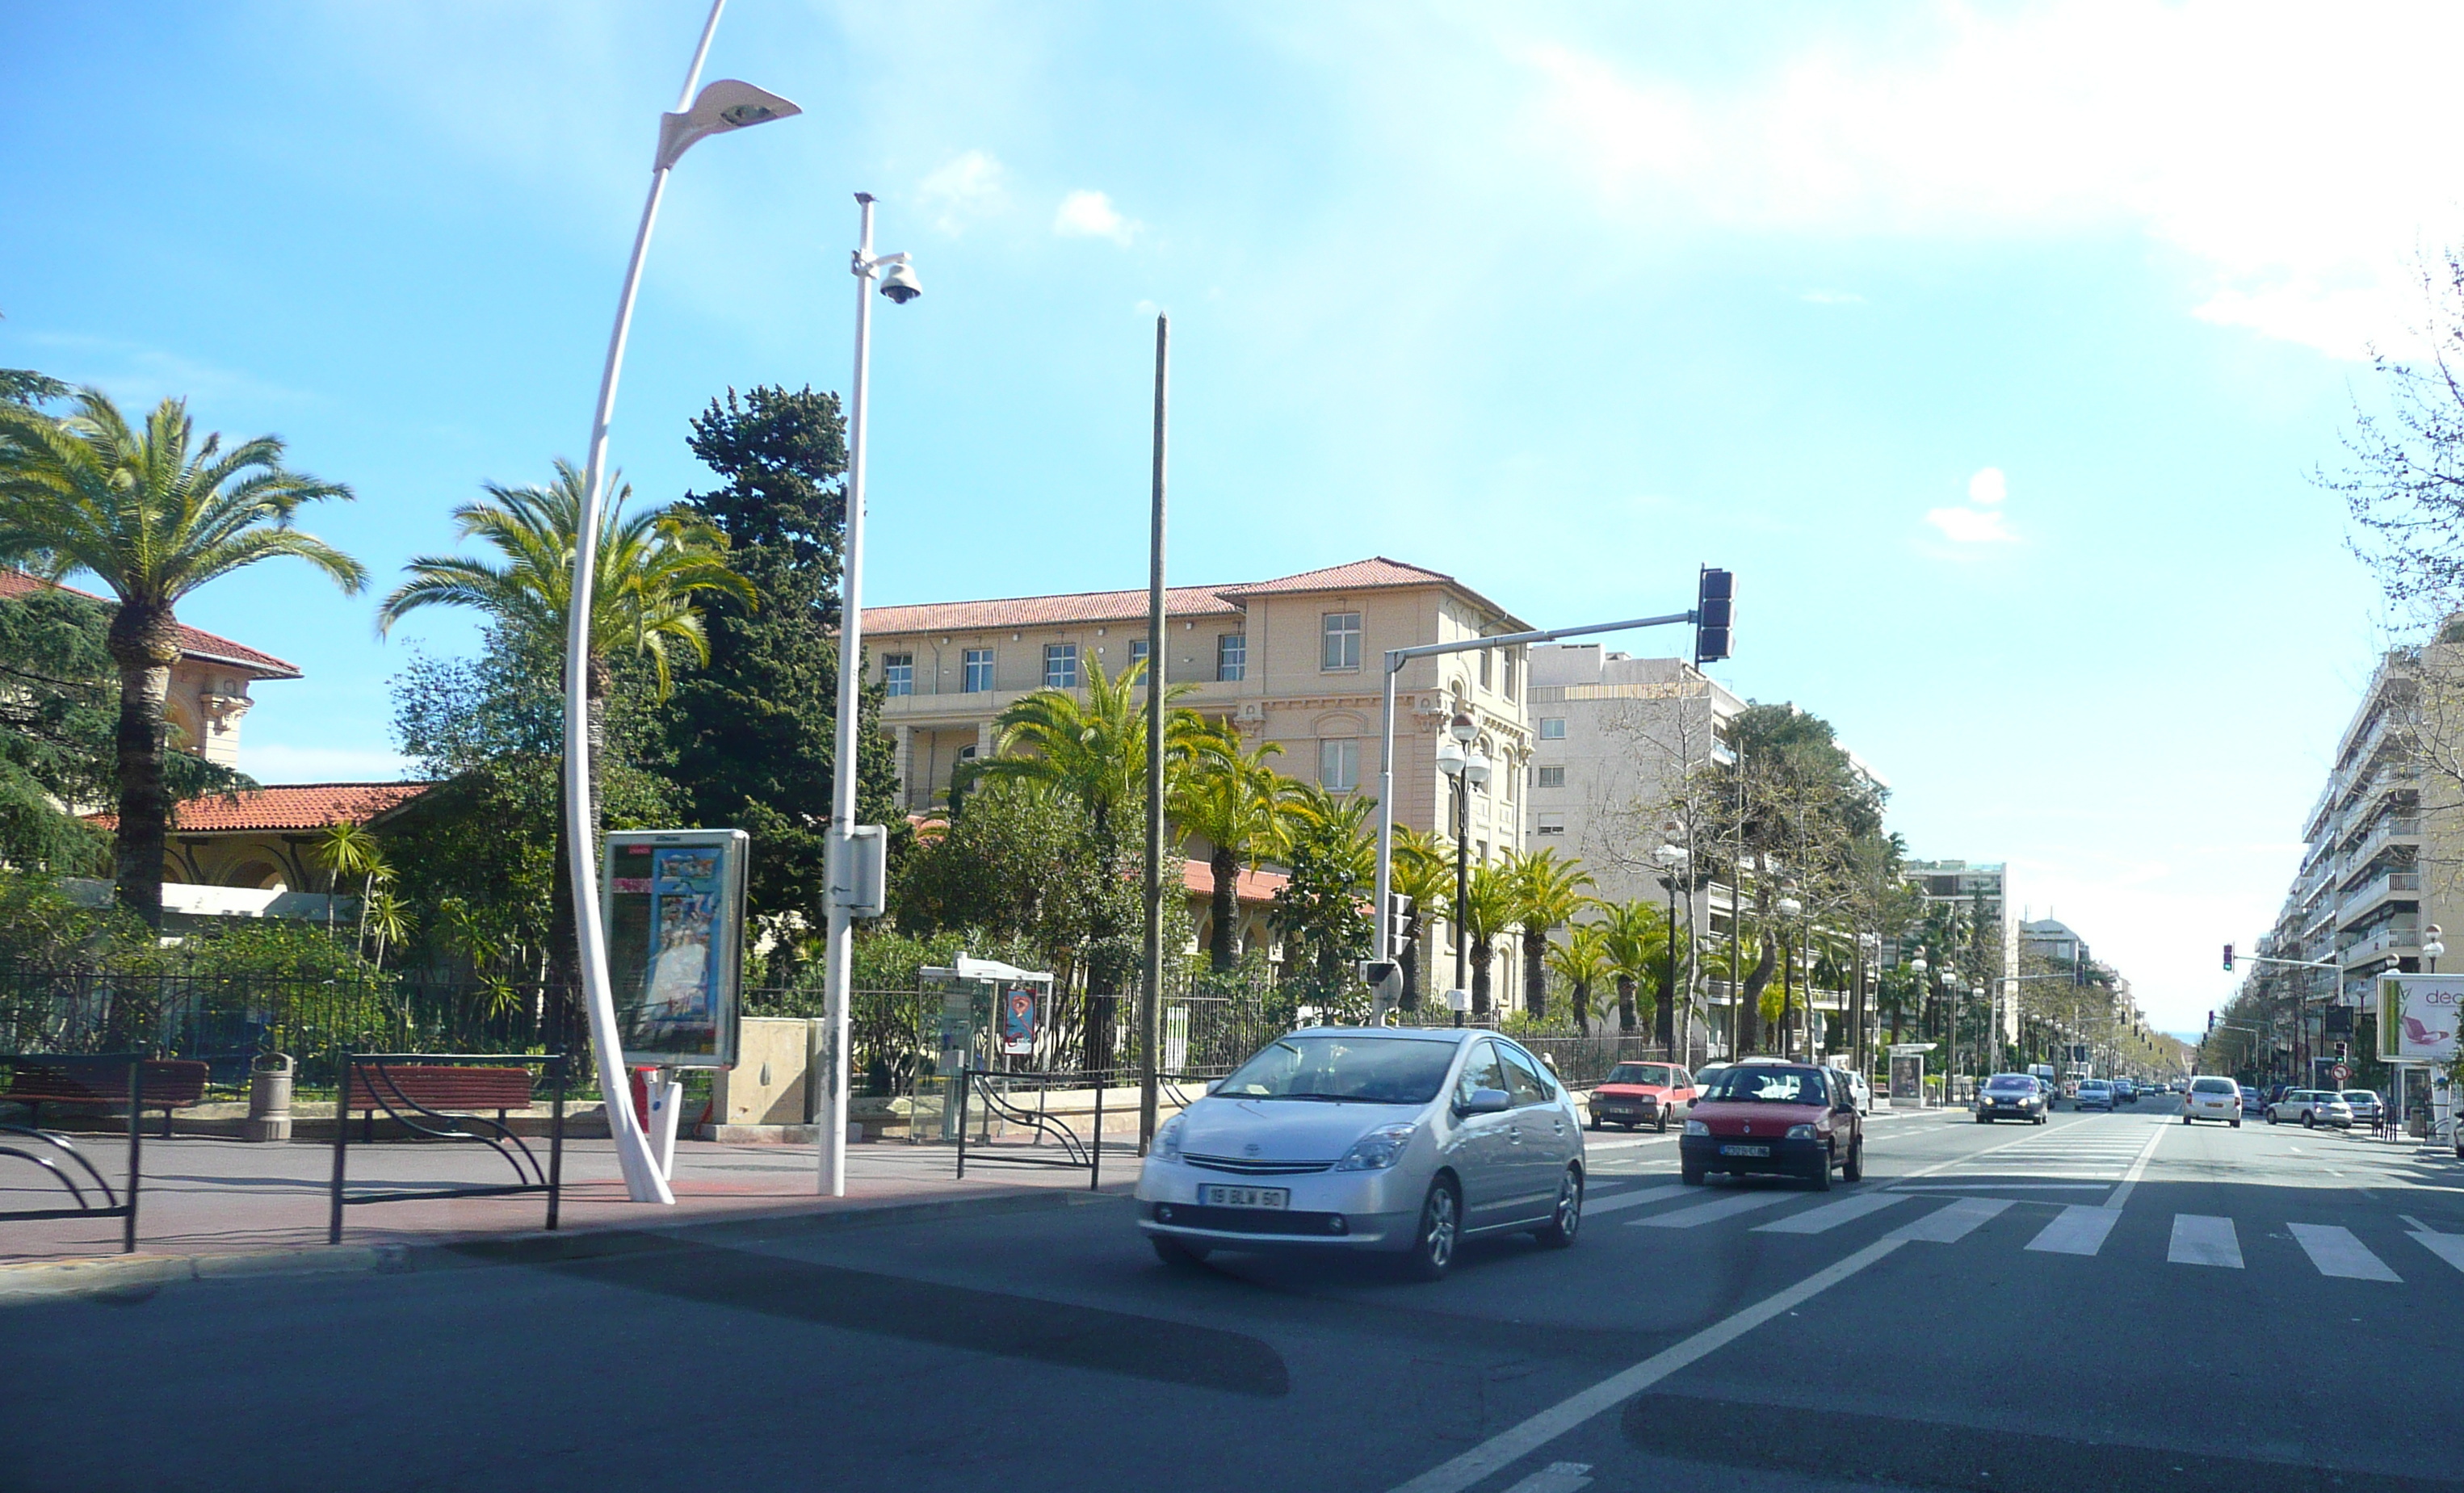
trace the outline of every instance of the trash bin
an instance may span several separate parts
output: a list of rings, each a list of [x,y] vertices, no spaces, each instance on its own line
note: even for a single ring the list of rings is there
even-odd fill
[[[294,1061],[288,1054],[271,1053],[258,1056],[252,1067],[248,1116],[243,1124],[243,1139],[253,1142],[287,1141],[292,1137],[291,1105],[295,1073]]]

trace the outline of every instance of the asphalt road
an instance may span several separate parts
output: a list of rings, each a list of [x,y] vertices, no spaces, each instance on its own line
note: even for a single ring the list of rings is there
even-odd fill
[[[782,1223],[606,1240],[602,1257],[531,1265],[488,1259],[404,1275],[187,1283],[142,1299],[0,1307],[0,1489],[1323,1489],[1368,1493],[1538,1493],[1909,1486],[2011,1490],[2464,1489],[2464,1445],[2448,1339],[2464,1315],[2464,1169],[2403,1147],[2292,1129],[2184,1127],[2155,1106],[1999,1128],[1937,1114],[1875,1119],[1866,1182],[1818,1195],[1783,1183],[1676,1187],[1673,1140],[1593,1135],[1595,1180],[1580,1242],[1563,1253],[1518,1239],[1473,1245],[1447,1282],[1410,1285],[1367,1265],[1223,1257],[1195,1275],[1167,1271],[1134,1233],[1124,1198],[1002,1217],[825,1232]]]

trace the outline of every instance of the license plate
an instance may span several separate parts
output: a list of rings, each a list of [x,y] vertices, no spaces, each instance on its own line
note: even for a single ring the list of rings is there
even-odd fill
[[[1288,1189],[1203,1184],[1199,1188],[1200,1203],[1215,1206],[1277,1210],[1287,1209],[1288,1205]]]
[[[1720,1149],[1720,1153],[1725,1156],[1752,1157],[1770,1157],[1771,1149],[1766,1145],[1723,1145]]]

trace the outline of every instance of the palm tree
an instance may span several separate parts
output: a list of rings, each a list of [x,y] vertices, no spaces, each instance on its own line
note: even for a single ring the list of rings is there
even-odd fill
[[[1521,905],[1519,880],[1506,865],[1480,866],[1473,869],[1460,923],[1462,936],[1469,938],[1472,972],[1472,1013],[1483,1016],[1492,1011],[1492,972],[1495,939],[1514,924]]]
[[[1194,757],[1170,785],[1169,815],[1183,836],[1196,835],[1207,841],[1212,883],[1209,949],[1211,968],[1221,972],[1234,966],[1239,919],[1237,886],[1240,870],[1281,849],[1299,801],[1299,784],[1274,772],[1267,759],[1282,753],[1281,744],[1265,741],[1244,752],[1238,728],[1223,721],[1203,727],[1193,738]]]
[[[343,820],[326,828],[311,853],[328,873],[327,907],[328,935],[333,933],[334,905],[340,878],[349,876],[364,879],[361,899],[361,942],[364,941],[367,898],[379,878],[390,874],[376,838],[358,823]]]
[[[1076,799],[1089,814],[1099,838],[1111,845],[1114,821],[1142,801],[1146,778],[1146,712],[1137,697],[1146,664],[1136,661],[1117,676],[1107,674],[1099,658],[1086,660],[1085,700],[1069,689],[1044,688],[1013,703],[995,719],[998,731],[996,756],[980,764],[980,776],[1048,784]],[[1207,728],[1194,711],[1168,707],[1165,722],[1166,777],[1192,759]],[[1168,686],[1163,694],[1166,706],[1194,688],[1186,683]]]
[[[1571,985],[1570,1002],[1578,1029],[1588,1034],[1595,1010],[1595,989],[1616,977],[1617,967],[1609,953],[1606,931],[1598,924],[1581,924],[1571,927],[1567,940],[1547,950],[1548,965]]]
[[[290,525],[298,507],[311,501],[351,498],[349,489],[285,469],[281,441],[265,435],[222,450],[218,433],[198,440],[183,400],[165,399],[135,430],[106,395],[89,388],[77,395],[70,413],[58,419],[0,400],[0,560],[23,564],[50,579],[81,569],[97,575],[118,599],[107,640],[121,678],[114,861],[118,899],[153,926],[161,925],[165,846],[172,807],[164,784],[164,708],[170,669],[181,658],[176,604],[199,586],[262,560],[289,557],[309,562],[349,594],[363,586],[366,573],[355,560]]]
[[[1332,793],[1317,783],[1298,783],[1295,788],[1292,823],[1287,837],[1287,881],[1277,895],[1278,924],[1312,946],[1312,973],[1322,990],[1331,990],[1344,980],[1343,961],[1348,942],[1364,953],[1367,937],[1365,911],[1375,869],[1375,834],[1369,822],[1376,801],[1364,796]]]
[[[1399,1004],[1403,1010],[1417,1010],[1420,998],[1419,980],[1426,966],[1424,952],[1427,936],[1437,922],[1450,919],[1454,881],[1452,850],[1447,842],[1430,833],[1399,825],[1395,833],[1390,873],[1393,891],[1411,899],[1411,910],[1401,948],[1403,989]]]
[[[1506,865],[1519,890],[1515,920],[1520,925],[1523,947],[1527,1010],[1534,1019],[1546,1016],[1549,936],[1553,930],[1568,923],[1592,904],[1585,891],[1596,883],[1577,863],[1562,860],[1553,846],[1532,852],[1508,855]]]
[[[1620,1033],[1630,1033],[1638,1029],[1637,986],[1658,970],[1666,951],[1667,924],[1663,911],[1650,901],[1639,899],[1623,903],[1598,903],[1605,916],[1600,924],[1616,977]]]
[[[612,501],[607,505],[596,541],[589,656],[585,674],[586,729],[593,833],[598,820],[598,764],[604,750],[611,656],[621,647],[651,662],[656,697],[665,699],[671,687],[671,653],[680,647],[698,664],[709,658],[699,602],[705,594],[727,595],[750,608],[759,603],[754,587],[729,568],[725,535],[681,503],[625,515],[631,490],[611,472]],[[487,499],[463,504],[451,513],[459,539],[477,539],[496,553],[496,560],[462,556],[417,556],[406,566],[411,577],[385,598],[378,612],[381,634],[413,611],[435,605],[464,606],[483,613],[523,639],[560,649],[569,623],[572,570],[585,491],[585,472],[559,458],[554,481],[546,487],[483,484]]]

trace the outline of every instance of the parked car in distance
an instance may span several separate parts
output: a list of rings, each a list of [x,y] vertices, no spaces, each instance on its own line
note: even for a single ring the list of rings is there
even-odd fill
[[[2270,1106],[2267,1113],[2270,1125],[2297,1120],[2306,1128],[2316,1128],[2321,1125],[2349,1130],[2354,1122],[2351,1108],[2335,1091],[2290,1088]]]
[[[1631,1130],[1647,1124],[1664,1132],[1673,1119],[1683,1119],[1690,1109],[1697,1092],[1692,1075],[1681,1066],[1665,1063],[1623,1062],[1616,1065],[1590,1096],[1588,1107],[1592,1129],[1613,1124]]]
[[[1865,1075],[1853,1069],[1833,1065],[1830,1069],[1836,1080],[1846,1083],[1851,1099],[1860,1115],[1870,1115],[1872,1109],[1872,1087]]]
[[[2186,1126],[2201,1119],[2225,1122],[2232,1128],[2240,1128],[2242,1116],[2242,1099],[2238,1087],[2229,1078],[2203,1076],[2190,1081],[2183,1100],[2182,1116]]]
[[[2108,1080],[2086,1079],[2079,1081],[2076,1092],[2076,1108],[2082,1112],[2096,1108],[2112,1113],[2116,1106],[2113,1085]]]
[[[1680,1141],[1681,1179],[1687,1185],[1701,1185],[1710,1172],[1793,1175],[1805,1179],[1817,1190],[1828,1190],[1835,1169],[1850,1183],[1862,1179],[1862,1120],[1846,1087],[1828,1070],[1809,1065],[1749,1061],[1727,1069],[1701,1088],[1694,1115],[1688,1118]]]
[[[1976,1107],[1976,1123],[1990,1124],[2005,1118],[2026,1120],[2038,1124],[2045,1123],[2050,1102],[2044,1086],[2035,1077],[2022,1073],[2004,1073],[1989,1077],[1981,1087]]]
[[[2376,1129],[2387,1107],[2376,1091],[2365,1089],[2349,1089],[2341,1091],[2340,1096],[2351,1109],[2353,1124]]]
[[[1276,1040],[1157,1131],[1135,1191],[1138,1226],[1167,1265],[1192,1266],[1216,1250],[1332,1250],[1397,1254],[1419,1279],[1447,1273],[1463,1240],[1485,1234],[1529,1230],[1554,1246],[1572,1245],[1580,1226],[1585,1167],[1581,1121],[1571,1095],[1528,1050],[1504,1036],[1478,1030],[1309,1027]]]

